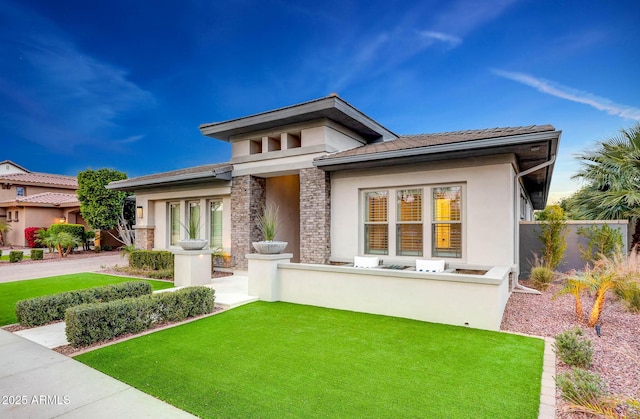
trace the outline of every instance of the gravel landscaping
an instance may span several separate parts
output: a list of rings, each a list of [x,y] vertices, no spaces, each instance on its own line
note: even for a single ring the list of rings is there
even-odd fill
[[[640,315],[629,313],[620,302],[615,299],[612,292],[608,295],[601,317],[601,337],[598,337],[594,329],[578,322],[575,315],[575,299],[570,295],[562,295],[552,301],[553,296],[561,286],[557,284],[553,284],[541,295],[513,293],[508,302],[503,318],[501,330],[510,331],[540,336],[552,337],[576,326],[582,327],[586,337],[592,341],[594,352],[591,370],[600,374],[608,384],[608,390],[613,394],[640,398],[640,366],[628,354],[640,355]],[[578,414],[566,413],[566,405],[561,399],[557,390],[557,413],[559,418],[572,418],[585,417]],[[590,310],[593,303],[593,297],[584,294],[582,300],[584,310]],[[557,359],[556,363],[557,373],[570,369]]]

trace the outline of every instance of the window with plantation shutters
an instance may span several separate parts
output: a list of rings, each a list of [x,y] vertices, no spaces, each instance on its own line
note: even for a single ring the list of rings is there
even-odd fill
[[[433,203],[432,238],[432,256],[461,258],[462,254],[462,234],[461,201],[461,187],[458,186],[432,188],[433,194],[432,199]]]
[[[396,219],[396,254],[402,256],[423,256],[423,229],[422,216],[423,210],[422,189],[404,189],[396,191]]]
[[[364,201],[363,210],[364,233],[363,254],[384,255],[411,258],[462,258],[463,219],[462,206],[463,185],[437,186],[415,186],[396,187],[385,190],[363,191],[362,196]]]
[[[365,231],[364,250],[365,254],[385,255],[389,253],[388,247],[389,243],[388,212],[388,199],[389,195],[387,191],[374,191],[365,193]]]

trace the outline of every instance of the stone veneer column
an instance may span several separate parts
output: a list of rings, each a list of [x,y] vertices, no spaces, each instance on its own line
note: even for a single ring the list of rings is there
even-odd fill
[[[265,179],[248,175],[233,177],[231,191],[231,241],[232,269],[247,270],[248,266],[245,256],[247,254],[252,253],[252,242],[261,240],[260,232],[255,222],[257,216],[260,214],[265,203]]]
[[[135,248],[139,250],[152,250],[154,245],[154,227],[148,226],[134,226],[135,232]]]
[[[327,264],[331,255],[330,242],[331,216],[330,185],[330,174],[317,168],[300,169],[300,263],[309,263]]]

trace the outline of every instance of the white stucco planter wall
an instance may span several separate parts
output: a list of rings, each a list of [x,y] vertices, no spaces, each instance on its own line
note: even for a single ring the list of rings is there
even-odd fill
[[[466,266],[471,269],[489,269],[485,275],[477,275],[449,273],[426,273],[411,271],[398,271],[385,269],[289,263],[290,255],[265,255],[252,254],[246,255],[249,260],[249,294],[257,296],[264,301],[279,301],[407,318],[426,321],[498,331],[509,294],[509,266],[484,267]]]
[[[211,249],[203,249],[201,250],[171,250],[174,255],[174,286],[181,286],[204,285],[211,283],[212,273],[212,253],[215,251]]]

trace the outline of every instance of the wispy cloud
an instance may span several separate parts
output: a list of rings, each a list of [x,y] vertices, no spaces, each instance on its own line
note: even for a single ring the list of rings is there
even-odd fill
[[[455,47],[462,43],[462,38],[456,36],[434,31],[418,31],[419,36],[423,37],[424,39],[442,42],[449,45],[451,47]]]
[[[550,81],[542,79],[523,73],[506,71],[493,68],[492,72],[501,77],[532,87],[541,92],[547,94],[571,101],[588,105],[599,110],[607,112],[608,114],[618,116],[627,119],[640,120],[640,108],[619,104],[614,102],[609,99],[598,96],[588,92],[579,90]]]
[[[4,5],[0,11],[10,16],[7,22],[12,22],[0,31],[0,38],[3,42],[0,48],[0,59],[6,64],[0,72],[0,109],[12,120],[3,122],[4,128],[11,127],[16,137],[40,144],[57,151],[66,150],[72,152],[74,146],[93,144],[103,146],[116,145],[120,140],[124,143],[143,137],[140,133],[125,132],[118,121],[141,109],[147,109],[155,104],[153,96],[131,80],[126,70],[82,51],[66,33],[46,18],[26,9]]]
[[[455,0],[444,4],[438,9],[434,9],[433,5],[421,5],[419,9],[408,10],[402,17],[395,19],[394,25],[378,31],[358,31],[356,36],[342,41],[349,46],[338,50],[350,52],[348,56],[335,56],[329,61],[338,63],[333,72],[336,76],[329,80],[331,90],[340,91],[355,80],[361,80],[386,73],[395,69],[408,60],[430,49],[452,49],[460,46],[464,42],[464,37],[502,15],[517,0],[495,0],[484,2],[473,0]],[[337,49],[332,45],[331,52]],[[353,54],[353,50],[360,53]]]

